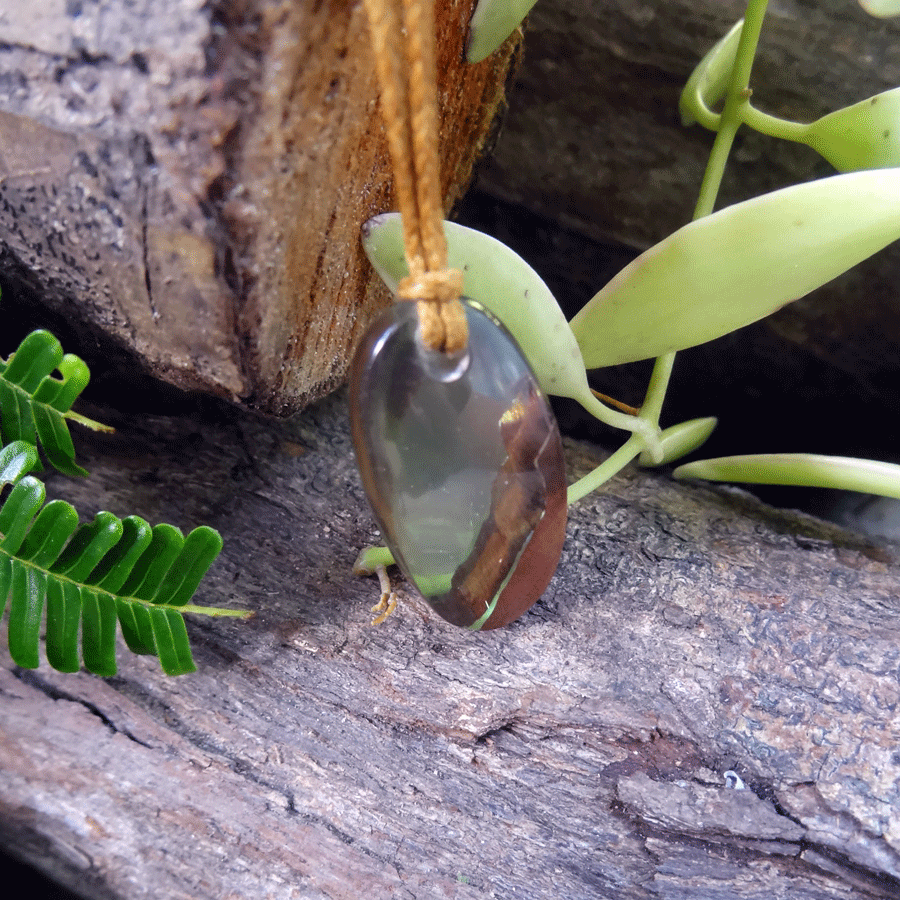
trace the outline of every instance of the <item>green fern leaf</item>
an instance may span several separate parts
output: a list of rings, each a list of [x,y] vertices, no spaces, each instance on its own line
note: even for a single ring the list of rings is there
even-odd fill
[[[80,668],[80,660],[78,650],[78,631],[82,616],[82,605],[81,592],[75,584],[57,579],[50,579],[48,583],[46,619],[46,655],[51,666],[61,672],[77,672]]]
[[[57,470],[70,475],[87,475],[86,471],[74,462],[75,450],[64,416],[69,415],[71,406],[87,385],[89,378],[88,368],[80,358],[71,354],[64,355],[59,341],[47,331],[37,330],[28,335],[7,361],[0,360],[0,430],[4,443],[22,441],[37,446],[38,441],[48,460]],[[55,377],[53,372],[59,372],[60,377]]]
[[[184,608],[223,545],[219,533],[203,525],[185,536],[175,527],[163,524],[153,527],[135,515],[122,520],[108,512],[99,512],[92,522],[79,526],[77,513],[69,503],[58,500],[45,504],[45,489],[39,480],[27,475],[16,483],[0,510],[0,615],[10,596],[9,647],[13,661],[25,668],[38,667],[41,622],[46,622],[46,654],[49,664],[63,672],[77,671],[81,665],[97,675],[110,676],[116,673],[116,622],[120,626],[127,645],[133,652],[157,655],[164,671],[171,675],[195,671],[183,616]],[[242,615],[237,611],[191,607],[189,611],[217,615]]]
[[[37,466],[38,462],[37,452],[33,445],[22,441],[14,441],[0,449],[0,487],[9,484],[13,484]]]

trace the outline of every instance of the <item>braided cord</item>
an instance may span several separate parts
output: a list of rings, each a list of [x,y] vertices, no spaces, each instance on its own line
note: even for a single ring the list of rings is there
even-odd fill
[[[440,179],[435,48],[435,20],[432,0],[364,0],[369,20],[376,68],[381,90],[381,108],[393,165],[395,190],[403,224],[404,250],[410,275],[399,282],[399,297],[416,302],[423,342],[431,349],[453,354],[464,349],[468,340],[465,310],[459,299],[462,292],[462,272],[448,268]]]

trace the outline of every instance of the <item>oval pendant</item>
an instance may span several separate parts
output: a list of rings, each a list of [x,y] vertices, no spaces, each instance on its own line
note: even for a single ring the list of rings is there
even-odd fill
[[[403,573],[438,614],[454,624],[475,629],[500,627],[516,619],[539,598],[556,569],[564,541],[567,515],[565,472],[561,440],[555,418],[528,364],[508,330],[479,304],[464,300],[470,337],[467,349],[455,358],[427,349],[418,337],[418,315],[414,303],[398,302],[371,325],[356,352],[351,370],[350,394],[352,434],[363,484],[382,535]]]

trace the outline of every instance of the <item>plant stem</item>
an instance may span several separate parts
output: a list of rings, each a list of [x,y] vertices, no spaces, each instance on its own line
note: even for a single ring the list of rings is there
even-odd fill
[[[601,464],[587,475],[576,481],[568,487],[567,501],[569,505],[579,500],[606,482],[624,468],[628,463],[642,452],[645,446],[643,438],[635,434],[630,437],[624,444]]]
[[[661,412],[675,359],[676,353],[672,351],[657,358],[650,380],[644,401],[641,407],[641,416],[654,424],[658,425]]]
[[[698,219],[713,212],[720,187],[725,167],[736,133],[742,122],[744,108],[749,106],[749,80],[763,22],[769,0],[748,0],[746,13],[720,123],[701,186],[693,218]]]
[[[661,458],[662,450],[659,437],[659,429],[657,423],[650,421],[643,413],[637,417],[613,410],[606,406],[591,393],[579,396],[578,400],[584,408],[599,420],[613,427],[629,431],[643,442],[643,447],[655,458]]]
[[[71,410],[62,414],[64,419],[74,422],[94,431],[108,433],[115,433],[115,428],[96,421],[91,419]]]
[[[747,10],[715,139],[705,171],[693,217],[695,220],[710,214],[714,209],[725,168],[736,133],[749,106],[749,80],[768,0],[748,0]],[[581,399],[582,405],[603,421],[633,431],[632,436],[598,468],[571,485],[568,490],[568,503],[572,504],[600,486],[616,474],[645,449],[651,461],[658,464],[662,459],[662,448],[659,437],[659,421],[672,372],[676,353],[670,352],[657,358],[639,415],[631,424],[610,421],[610,410],[597,402],[601,416]]]
[[[693,218],[695,220],[710,214],[714,209],[726,165],[736,133],[742,123],[744,114],[749,107],[749,80],[762,26],[766,11],[768,0],[749,0],[719,126],[703,178]],[[673,368],[675,352],[658,357],[653,370],[644,403],[641,408],[641,416],[657,426]]]
[[[810,128],[809,125],[779,118],[758,110],[749,103],[742,108],[742,119],[745,124],[757,131],[768,136],[784,140],[796,142],[804,142]]]

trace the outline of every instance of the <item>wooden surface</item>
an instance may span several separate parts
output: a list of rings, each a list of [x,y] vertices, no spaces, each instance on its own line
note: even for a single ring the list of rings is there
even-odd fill
[[[105,344],[105,353],[124,348],[154,374],[185,388],[198,388],[277,413],[288,413],[340,384],[357,335],[388,298],[376,285],[359,243],[360,225],[372,215],[393,208],[389,166],[363,5],[342,0],[252,0],[208,3],[192,0],[95,3],[43,0],[26,14],[19,0],[0,0],[0,258],[4,274],[37,289],[43,301]],[[443,189],[448,205],[458,198],[490,130],[512,62],[516,41],[478,67],[462,64],[462,47],[473,0],[445,0],[438,9]]]
[[[821,523],[764,507],[741,492],[676,484],[664,476],[630,469],[572,512],[560,570],[539,604],[513,627],[479,635],[452,628],[410,600],[380,628],[369,627],[377,583],[349,574],[356,551],[376,538],[353,464],[342,397],[338,394],[289,422],[270,426],[217,406],[167,416],[106,411],[119,433],[77,441],[90,480],[52,479],[50,493],[76,502],[84,518],[101,507],[189,527],[204,522],[222,529],[226,545],[197,601],[253,607],[258,613],[250,623],[190,620],[198,674],[167,680],[153,660],[120,654],[120,674],[110,679],[15,669],[6,656],[0,671],[0,844],[90,898],[224,900],[266,898],[509,898],[535,900],[774,898],[841,900],[900,896],[900,777],[898,551]],[[600,451],[569,443],[570,478],[596,462]]]

